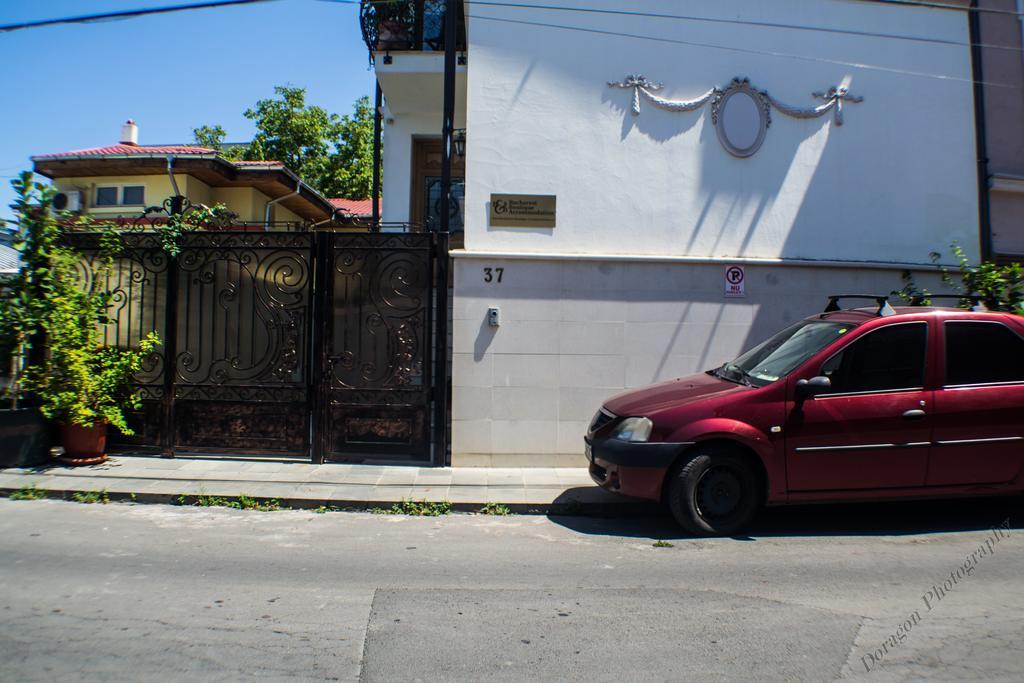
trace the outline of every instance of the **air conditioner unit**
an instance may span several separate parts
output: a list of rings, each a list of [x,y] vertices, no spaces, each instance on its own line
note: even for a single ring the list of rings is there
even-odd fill
[[[81,212],[83,205],[83,196],[81,192],[77,191],[62,191],[54,194],[53,205],[54,212]]]

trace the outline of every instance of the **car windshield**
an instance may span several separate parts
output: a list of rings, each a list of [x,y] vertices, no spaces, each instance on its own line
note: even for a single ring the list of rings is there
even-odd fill
[[[713,372],[717,377],[755,386],[764,386],[785,376],[813,355],[835,340],[849,332],[855,325],[851,323],[841,323],[825,321],[802,321],[780,332],[742,355],[735,360],[725,364]]]

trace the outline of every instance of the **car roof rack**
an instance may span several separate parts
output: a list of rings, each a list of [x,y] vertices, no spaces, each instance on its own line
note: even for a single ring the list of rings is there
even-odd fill
[[[925,302],[937,299],[950,299],[959,301],[966,300],[970,301],[972,305],[970,310],[978,312],[985,312],[991,310],[985,305],[983,296],[974,294],[940,294],[936,295],[930,294],[916,294],[911,296],[910,301],[910,306],[925,306]]]
[[[842,294],[828,296],[828,302],[822,313],[828,313],[842,310],[838,302],[843,299],[861,299],[874,300],[878,305],[877,316],[884,317],[894,315],[896,312],[889,303],[887,295],[855,294]]]

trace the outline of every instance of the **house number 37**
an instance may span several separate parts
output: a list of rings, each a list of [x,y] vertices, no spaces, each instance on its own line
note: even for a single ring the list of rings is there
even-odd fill
[[[484,273],[484,282],[489,283],[493,282],[500,283],[502,282],[504,268],[500,267],[494,268],[486,267],[483,269]]]

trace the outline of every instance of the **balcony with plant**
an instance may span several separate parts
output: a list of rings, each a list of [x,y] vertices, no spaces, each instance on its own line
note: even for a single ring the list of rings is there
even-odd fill
[[[440,52],[445,49],[444,25],[446,0],[363,0],[360,14],[362,35],[373,60],[373,53],[399,51]],[[463,52],[466,48],[466,37],[463,2],[458,0],[456,4],[458,9],[456,38],[456,49]]]

